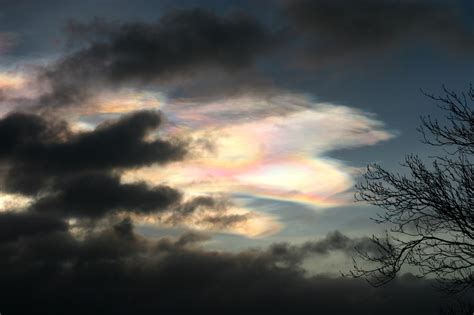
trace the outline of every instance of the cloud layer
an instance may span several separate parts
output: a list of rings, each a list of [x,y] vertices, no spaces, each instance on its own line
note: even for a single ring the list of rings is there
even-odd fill
[[[448,49],[471,52],[474,47],[474,30],[463,20],[462,9],[459,2],[449,5],[440,1],[412,1],[408,0],[392,1],[364,0],[360,1],[338,0],[290,0],[285,2],[284,12],[290,21],[289,27],[295,32],[301,35],[303,50],[298,53],[307,65],[327,66],[329,64],[343,62],[347,64],[395,51],[411,42],[419,41],[426,45],[433,45]]]
[[[50,314],[64,313],[75,314],[91,311],[109,314],[172,312],[179,313],[195,312],[213,314],[269,313],[276,314],[301,313],[306,312],[367,314],[383,312],[387,314],[432,314],[437,308],[432,302],[439,297],[429,286],[430,282],[407,276],[380,290],[368,287],[363,281],[322,276],[308,278],[300,267],[303,259],[309,255],[324,255],[329,251],[350,251],[350,242],[358,243],[362,240],[350,241],[343,235],[336,233],[321,241],[309,242],[297,248],[280,243],[268,249],[246,251],[236,254],[207,251],[200,248],[199,243],[208,239],[197,234],[186,234],[176,239],[147,240],[134,233],[133,227],[129,221],[123,221],[111,228],[97,233],[90,233],[80,241],[55,226],[39,231],[33,236],[31,232],[17,231],[18,236],[4,241],[0,244],[2,256],[0,275],[4,311],[23,315],[34,309],[47,309]],[[10,214],[0,214],[0,231],[8,229],[12,221]],[[29,287],[34,294],[24,295],[24,287]]]

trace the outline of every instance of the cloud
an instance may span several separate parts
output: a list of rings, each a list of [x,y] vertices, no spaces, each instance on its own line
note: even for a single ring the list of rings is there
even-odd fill
[[[84,174],[65,180],[59,179],[52,190],[52,194],[40,199],[32,206],[34,211],[43,212],[56,212],[61,215],[75,217],[100,217],[124,209],[133,212],[147,214],[153,212],[164,211],[174,204],[178,203],[181,198],[181,193],[176,190],[166,186],[158,186],[150,187],[144,183],[122,184],[118,176],[99,174]]]
[[[32,114],[13,113],[0,120],[0,139],[4,145],[0,151],[0,156],[8,160],[11,165],[5,184],[8,191],[35,194],[48,185],[48,181],[53,176],[78,172],[99,171],[105,172],[116,169],[148,165],[182,159],[186,151],[184,144],[157,139],[146,141],[146,137],[160,126],[161,118],[159,112],[149,111],[141,111],[121,118],[115,121],[109,121],[88,132],[72,133],[66,122],[46,118]]]
[[[185,151],[184,147],[159,139],[144,139],[158,128],[161,122],[160,113],[151,111],[141,111],[121,118],[117,120],[104,122],[92,131],[75,133],[71,131],[68,124],[64,121],[32,114],[12,113],[0,120],[0,139],[2,143],[0,156],[7,170],[4,180],[4,190],[37,197],[29,208],[39,212],[56,213],[62,216],[79,217],[99,217],[123,209],[147,213],[164,209],[180,201],[181,193],[167,186],[150,187],[144,183],[120,183],[120,169],[156,163],[163,163],[183,158]]]
[[[162,227],[176,227],[204,232],[223,233],[242,235],[249,238],[260,238],[275,234],[281,230],[283,226],[276,217],[269,214],[255,211],[251,209],[246,209],[236,204],[227,196],[220,194],[212,194],[194,195],[186,189],[188,197],[180,203],[168,208],[167,211],[160,212],[156,212],[143,216],[132,216],[139,227],[145,227],[155,229]]]
[[[393,138],[395,134],[387,130],[383,123],[377,120],[372,114],[342,105],[315,102],[305,95],[288,94],[268,98],[256,96],[243,96],[194,106],[183,102],[170,102],[164,104],[163,111],[169,118],[172,127],[167,129],[169,133],[178,135],[182,133],[193,140],[193,152],[184,163],[174,163],[159,169],[149,168],[137,169],[125,172],[124,179],[139,178],[155,184],[161,180],[191,193],[244,194],[256,197],[309,204],[317,208],[324,208],[351,202],[352,198],[344,195],[353,188],[356,169],[340,161],[330,157],[331,151],[373,145]]]
[[[246,94],[271,96],[285,90],[292,91],[306,85],[308,76],[318,75],[311,66],[358,65],[367,60],[386,55],[413,43],[427,44],[458,52],[471,52],[474,47],[474,31],[463,15],[461,4],[447,5],[439,1],[410,0],[396,1],[364,0],[360,2],[341,0],[288,0],[274,10],[272,24],[245,13],[218,14],[204,9],[170,10],[161,15],[157,22],[118,22],[97,18],[88,23],[72,21],[67,25],[66,40],[70,46],[63,55],[37,71],[27,88],[37,90],[34,96],[23,93],[6,93],[10,102],[21,106],[66,107],[79,104],[75,107],[100,107],[105,95],[124,89],[145,89],[161,92],[174,99],[186,98],[200,101],[219,100]],[[111,103],[99,110],[116,107]],[[295,71],[294,64],[302,66]]]
[[[379,55],[386,50],[394,50],[409,42],[429,41],[433,44],[456,51],[471,51],[474,47],[474,31],[464,19],[461,12],[462,8],[458,3],[447,5],[441,1],[408,0],[392,1],[365,0],[361,1],[339,0],[290,0],[285,2],[283,11],[289,19],[292,30],[301,36],[303,51],[300,56],[304,56],[307,64],[323,65],[328,62],[335,62],[340,61],[353,62],[361,57]]]
[[[0,243],[15,241],[23,237],[30,237],[52,232],[67,231],[67,224],[57,217],[33,213],[17,212],[10,211],[0,213]]]
[[[161,114],[151,111],[142,111],[104,122],[89,131],[74,131],[67,122],[48,116],[20,113],[13,113],[0,120],[0,139],[5,140],[0,155],[4,167],[8,169],[6,180],[7,187],[33,198],[23,209],[0,213],[0,271],[1,295],[7,302],[2,306],[6,312],[23,314],[35,309],[48,309],[49,313],[83,314],[86,310],[108,314],[136,312],[142,314],[162,312],[236,313],[249,312],[283,314],[290,312],[302,313],[317,310],[321,312],[364,314],[382,312],[428,314],[438,307],[431,302],[439,297],[431,288],[432,281],[403,277],[381,290],[375,290],[359,280],[336,278],[328,275],[308,276],[303,265],[305,260],[340,252],[350,256],[356,246],[373,251],[366,237],[351,238],[339,232],[328,234],[325,238],[300,244],[276,243],[267,248],[246,250],[239,252],[219,252],[204,249],[203,243],[210,240],[208,233],[222,231],[255,237],[277,232],[282,226],[271,216],[240,208],[223,194],[200,195],[186,189],[187,199],[182,197],[180,191],[158,183],[152,184],[126,178],[123,172],[150,164],[161,164],[163,182],[173,182],[166,174],[165,164],[184,158],[184,147],[176,147],[180,154],[171,154],[166,150],[176,144],[157,137],[156,131],[161,123]],[[160,223],[174,217],[177,223],[192,230],[177,238],[150,239],[134,231],[133,221],[143,226],[143,221],[156,219]],[[251,122],[240,122],[241,126],[234,129],[239,133],[247,126],[260,127],[263,132],[256,139],[271,140],[275,116],[264,115]],[[373,122],[351,112],[356,119],[354,125],[348,124],[347,130],[357,127],[365,132],[354,133],[362,139],[360,143],[372,143],[371,129],[362,127]],[[277,126],[292,132],[290,127],[311,113],[290,112]],[[344,138],[331,144],[315,141],[321,152],[350,144]],[[264,153],[271,157],[282,152],[281,148],[277,149],[266,148]],[[27,186],[12,186],[10,181],[22,179]],[[24,296],[24,287],[30,288],[36,294]],[[342,108],[336,108],[337,115],[321,117],[341,117]],[[35,189],[24,189],[35,182]],[[415,304],[423,310],[411,310]],[[310,121],[300,125],[311,126]]]
[[[359,65],[365,61],[390,54],[407,45],[424,44],[457,52],[471,52],[474,46],[474,32],[459,1],[449,5],[439,1],[411,0],[395,1],[364,0],[360,2],[343,0],[286,0],[282,5],[268,10],[272,22],[241,12],[218,14],[205,9],[171,10],[163,13],[157,22],[119,22],[96,18],[89,23],[69,22],[66,37],[69,47],[60,58],[51,61],[28,80],[27,93],[18,91],[0,92],[0,99],[7,98],[10,103],[22,106],[66,107],[70,105],[79,105],[87,107],[104,106],[99,110],[116,109],[116,104],[100,105],[105,95],[126,89],[145,89],[161,92],[174,99],[188,98],[202,101],[219,100],[247,94],[270,95],[278,94],[282,89],[293,91],[307,85],[309,77],[319,76],[312,66]],[[295,72],[294,64],[300,65]],[[346,67],[342,71],[352,71]]]
[[[208,251],[198,245],[208,238],[192,234],[186,234],[174,240],[166,238],[151,242],[134,233],[129,222],[121,222],[114,227],[99,232],[91,233],[82,239],[75,238],[66,232],[53,232],[33,237],[26,237],[0,243],[0,251],[3,257],[0,272],[2,284],[1,293],[5,301],[2,305],[5,311],[18,314],[26,314],[32,309],[48,309],[49,313],[83,314],[87,309],[106,314],[129,313],[154,314],[158,312],[219,314],[264,313],[281,314],[314,312],[340,314],[366,314],[383,312],[387,314],[431,314],[437,310],[441,299],[431,286],[432,282],[408,276],[401,277],[386,287],[379,289],[372,288],[363,281],[325,276],[308,277],[300,267],[301,258],[290,257],[277,248],[267,249],[255,249],[236,253]],[[36,294],[24,295],[24,287],[30,288]]]
[[[51,85],[51,91],[41,98],[40,103],[47,106],[60,106],[83,103],[88,97],[92,97],[98,89],[128,85],[146,85],[158,83],[164,85],[177,84],[185,78],[193,77],[200,72],[214,71],[236,75],[253,66],[255,60],[263,51],[268,51],[274,40],[272,34],[255,19],[242,13],[237,13],[221,16],[201,9],[169,11],[155,24],[138,22],[119,25],[95,22],[90,25],[73,24],[68,28],[75,38],[86,39],[87,44],[74,53],[67,55],[59,61],[46,68],[40,77]]]
[[[360,250],[373,255],[380,255],[379,248],[373,243],[369,237],[359,237],[351,238],[337,230],[329,233],[324,238],[317,240],[311,240],[297,245],[284,242],[272,244],[266,251],[266,254],[277,260],[281,260],[290,265],[300,265],[304,260],[313,256],[320,257],[334,252],[338,252],[348,256],[349,257],[353,257]]]
[[[0,138],[3,144],[0,153],[3,171],[2,203],[6,209],[25,209],[34,213],[52,215],[58,218],[79,220],[79,227],[85,223],[100,226],[108,219],[133,215],[135,221],[155,226],[181,226],[206,231],[236,233],[255,237],[277,232],[281,227],[274,217],[239,209],[221,197],[213,195],[188,197],[181,191],[162,183],[148,184],[139,179],[125,182],[121,178],[124,171],[152,164],[164,164],[185,158],[188,144],[179,141],[163,140],[157,137],[156,131],[161,125],[161,114],[155,111],[139,111],[111,120],[105,121],[89,131],[74,131],[68,122],[53,117],[24,113],[11,113],[0,120]]]

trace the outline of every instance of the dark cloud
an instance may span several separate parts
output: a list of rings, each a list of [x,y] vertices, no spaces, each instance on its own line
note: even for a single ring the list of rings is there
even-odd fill
[[[30,163],[38,163],[46,168],[60,171],[98,169],[121,168],[134,167],[166,162],[181,159],[185,152],[183,147],[160,139],[147,141],[143,138],[159,128],[161,121],[161,116],[159,112],[151,111],[141,111],[126,115],[115,121],[108,121],[100,125],[90,132],[79,133],[62,143],[56,143],[47,147],[33,147],[24,151],[24,155],[19,154],[21,159]]]
[[[396,49],[408,42],[416,42],[426,44],[427,40],[436,45],[449,49],[472,52],[474,45],[474,30],[460,12],[461,8],[460,2],[454,1],[448,5],[442,1],[407,0],[395,1],[364,0],[360,1],[340,0],[290,0],[285,2],[285,14],[289,17],[291,26],[295,32],[302,36],[304,54],[308,60],[312,60],[316,64],[322,64],[333,61],[352,59],[364,56],[381,54],[386,49]]]
[[[178,224],[187,219],[191,215],[199,211],[204,210],[211,210],[212,212],[223,213],[226,211],[229,205],[229,199],[207,196],[197,196],[180,204],[173,209],[173,214],[166,219],[166,223]]]
[[[234,226],[240,223],[242,223],[246,222],[251,218],[253,214],[252,213],[249,213],[245,214],[226,214],[210,215],[202,219],[202,223],[210,224],[215,227],[220,228],[225,228]]]
[[[42,78],[51,84],[52,91],[42,97],[40,102],[47,106],[57,106],[81,103],[96,92],[98,88],[123,86],[124,84],[141,86],[155,83],[166,85],[173,82],[178,85],[186,77],[192,77],[201,71],[216,70],[236,74],[251,67],[259,54],[270,49],[274,41],[273,37],[259,21],[243,13],[237,13],[221,16],[202,9],[176,10],[165,13],[157,23],[107,23],[97,19],[89,25],[71,23],[68,28],[73,38],[80,38],[82,42],[86,42],[85,47],[67,56],[44,71]]]
[[[133,223],[131,219],[129,218],[125,218],[120,222],[114,225],[113,228],[115,232],[116,233],[123,237],[125,237],[134,238],[133,227]]]
[[[183,158],[186,151],[184,145],[158,139],[146,140],[160,125],[161,117],[158,112],[144,111],[131,114],[114,121],[107,121],[89,132],[73,133],[66,122],[33,114],[13,113],[0,120],[0,158],[3,164],[4,185],[3,190],[29,195],[36,197],[29,209],[38,213],[48,213],[60,217],[89,218],[99,218],[122,211],[128,211],[142,214],[163,211],[180,202],[181,192],[166,186],[150,186],[145,183],[122,183],[120,179],[121,170],[158,163],[163,163]]]
[[[460,2],[448,5],[441,1],[410,0],[394,1],[364,0],[360,1],[338,0],[288,0],[280,7],[271,8],[272,22],[267,25],[261,20],[242,12],[224,15],[220,15],[204,9],[173,10],[166,12],[156,23],[108,21],[97,17],[88,24],[72,21],[67,26],[70,45],[75,48],[59,60],[46,67],[40,76],[40,82],[50,85],[51,90],[41,96],[39,102],[44,106],[62,106],[92,102],[97,94],[105,90],[129,87],[151,88],[165,92],[169,97],[205,100],[244,94],[259,94],[270,95],[284,88],[290,90],[295,89],[310,76],[314,76],[314,71],[304,67],[295,75],[293,64],[321,66],[364,63],[374,57],[383,57],[408,44],[426,45],[461,52],[472,52],[474,47],[474,30],[463,14]]]
[[[267,252],[268,255],[276,259],[280,259],[292,265],[300,264],[303,259],[315,255],[326,255],[335,251],[341,252],[349,256],[356,254],[358,250],[362,250],[366,252],[374,255],[378,254],[376,246],[373,243],[370,238],[366,237],[355,238],[351,238],[338,231],[334,231],[327,234],[325,238],[315,241],[308,241],[299,245],[293,245],[289,243],[276,243],[270,246]]]
[[[0,158],[4,159],[13,157],[19,151],[26,146],[34,146],[40,144],[45,144],[55,142],[59,142],[65,135],[69,134],[67,126],[62,122],[59,123],[39,116],[23,113],[10,113],[9,115],[0,120],[0,141],[2,144],[0,147]]]
[[[183,158],[186,152],[185,144],[155,139],[147,139],[160,125],[162,116],[156,111],[142,111],[127,115],[119,119],[104,122],[91,131],[74,133],[64,121],[32,114],[20,113],[13,113],[0,120],[0,138],[3,144],[0,150],[0,158],[2,159],[3,189],[9,192],[31,195],[34,199],[28,210],[38,213],[54,215],[60,218],[70,218],[83,219],[93,224],[95,220],[116,215],[122,211],[142,215],[163,213],[169,216],[166,223],[181,224],[196,212],[205,210],[210,212],[200,217],[210,226],[222,228],[246,220],[244,216],[229,216],[226,212],[229,203],[227,199],[201,196],[182,203],[182,192],[164,185],[151,186],[143,182],[123,183],[120,177],[123,170],[158,163],[163,163]]]
[[[55,217],[33,213],[21,212],[12,212],[6,212],[0,213],[0,243],[14,241],[22,237],[29,237],[45,233],[50,233],[56,231],[66,231],[68,227],[63,221]]]
[[[228,201],[212,197],[198,197],[183,203],[180,192],[170,187],[120,182],[123,170],[183,159],[188,149],[187,144],[155,138],[162,119],[159,113],[144,111],[103,123],[92,131],[74,132],[67,123],[51,116],[14,113],[0,119],[0,162],[4,181],[2,190],[29,195],[33,203],[21,212],[0,212],[0,312],[7,314],[153,314],[162,313],[249,314],[434,314],[445,301],[432,287],[433,281],[405,275],[379,290],[371,287],[361,280],[320,275],[309,277],[303,266],[308,258],[330,258],[332,253],[343,253],[349,258],[357,248],[376,254],[376,249],[367,237],[352,238],[336,231],[319,240],[299,244],[277,243],[265,248],[231,252],[204,250],[202,243],[210,239],[208,235],[189,232],[177,238],[148,239],[134,231],[132,220],[116,213],[127,211],[131,218],[136,214],[171,214],[169,221],[178,224],[195,215],[204,223],[223,228],[247,221],[254,214],[230,215]],[[104,90],[125,87],[170,88],[172,96],[178,97],[185,93],[223,96],[230,92],[243,93],[271,85],[261,73],[260,56],[268,57],[275,47],[276,35],[256,19],[244,14],[219,15],[203,10],[178,10],[167,13],[156,23],[132,23],[110,22],[98,19],[89,24],[71,22],[68,27],[73,51],[44,69],[40,84],[50,84],[51,90],[38,101],[48,107],[82,104]],[[298,49],[304,47],[304,57],[319,63],[353,54],[372,55],[411,39],[428,38],[446,42],[448,46],[471,51],[471,35],[454,9],[445,7],[436,2],[406,1],[313,1],[296,0],[287,2],[284,9],[290,25],[287,39],[292,40],[284,62],[299,60]],[[6,0],[9,7],[20,3],[18,13],[24,14],[31,2]],[[267,66],[280,75],[282,60]],[[0,97],[10,101],[6,91]]]
[[[4,144],[0,150],[0,156],[7,160],[11,165],[5,180],[5,188],[10,191],[30,194],[34,194],[44,189],[49,189],[50,179],[58,175],[81,173],[92,171],[106,172],[115,169],[131,168],[182,159],[187,151],[184,143],[175,143],[159,139],[148,140],[144,139],[160,126],[161,118],[159,112],[149,111],[143,111],[127,115],[115,121],[108,121],[100,125],[94,130],[89,132],[71,133],[65,122],[55,122],[33,114],[11,114],[0,120],[0,139]]]
[[[177,241],[173,244],[178,247],[182,247],[199,243],[206,241],[211,239],[212,238],[208,235],[201,233],[191,232],[187,232],[179,237]]]
[[[201,224],[211,229],[225,229],[234,227],[247,222],[256,214],[251,212],[243,214],[231,214],[228,210],[234,205],[227,197],[219,196],[198,196],[179,204],[168,211],[167,215],[163,220],[166,224],[179,225],[188,221],[192,215],[194,220],[196,219],[196,223]],[[197,219],[194,216],[197,215]]]
[[[326,254],[331,251],[337,250],[342,251],[350,255],[354,254],[358,250],[362,250],[368,252],[376,252],[376,248],[370,238],[366,237],[355,238],[351,238],[343,234],[339,231],[335,231],[327,234],[327,236],[321,240],[316,242],[307,242],[302,245],[301,248],[302,251],[307,252],[318,254]]]
[[[48,314],[81,314],[85,312],[105,314],[155,314],[161,312],[169,312],[174,314],[195,313],[218,314],[303,314],[307,313],[336,314],[432,314],[437,312],[440,304],[445,303],[431,286],[431,281],[408,276],[401,277],[382,289],[376,289],[367,285],[365,281],[324,276],[308,277],[297,264],[287,264],[288,257],[280,255],[269,255],[269,250],[252,250],[236,253],[207,251],[198,246],[199,242],[207,239],[188,234],[176,239],[147,240],[134,233],[129,222],[122,223],[110,229],[89,234],[83,239],[78,239],[66,232],[52,232],[46,235],[18,239],[14,242],[0,243],[0,251],[3,255],[0,264],[0,273],[2,304],[3,311],[12,314],[27,314],[34,310],[47,310]],[[24,288],[33,293],[27,295]]]
[[[151,187],[144,183],[133,183],[125,184],[120,182],[119,176],[109,175],[98,173],[93,174],[84,174],[65,180],[59,179],[52,190],[54,191],[48,196],[40,199],[33,205],[33,210],[41,212],[55,212],[65,216],[76,217],[100,217],[112,212],[125,209],[131,211],[141,214],[163,211],[180,201],[181,194],[174,189],[166,186],[157,186]]]
[[[181,204],[179,208],[176,209],[176,214],[184,217],[194,212],[202,207],[207,208],[214,208],[218,209],[223,210],[227,207],[227,203],[223,202],[218,202],[217,199],[213,198],[209,196],[199,196]]]

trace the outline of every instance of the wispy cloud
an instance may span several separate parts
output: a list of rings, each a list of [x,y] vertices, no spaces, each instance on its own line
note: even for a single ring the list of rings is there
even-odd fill
[[[329,152],[337,149],[361,147],[374,144],[391,138],[395,135],[386,129],[384,125],[371,115],[350,107],[330,104],[314,102],[302,95],[284,95],[267,99],[251,96],[200,105],[189,106],[174,103],[166,104],[163,108],[165,115],[172,118],[169,129],[170,134],[185,134],[196,142],[195,157],[182,163],[173,163],[164,168],[149,168],[129,171],[124,178],[145,178],[153,183],[162,182],[182,188],[191,194],[246,194],[252,196],[310,204],[316,208],[324,208],[349,202],[343,195],[352,188],[355,168],[329,156]]]

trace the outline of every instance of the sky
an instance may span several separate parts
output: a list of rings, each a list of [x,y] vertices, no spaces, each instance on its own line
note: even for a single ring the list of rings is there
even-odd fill
[[[433,287],[433,279],[420,279],[409,269],[383,288],[373,288],[363,280],[340,275],[350,272],[357,247],[372,250],[369,237],[390,228],[371,221],[381,209],[354,200],[354,188],[367,164],[376,162],[391,170],[404,172],[399,163],[410,152],[427,158],[432,151],[420,143],[421,136],[416,129],[423,115],[440,117],[444,114],[424,93],[441,94],[443,86],[461,92],[469,88],[474,67],[474,6],[470,0],[283,0],[279,1],[105,0],[0,0],[0,251],[3,258],[0,269],[0,312],[5,315],[44,312],[51,314],[149,314],[153,313],[262,314],[434,314],[451,301]]]

